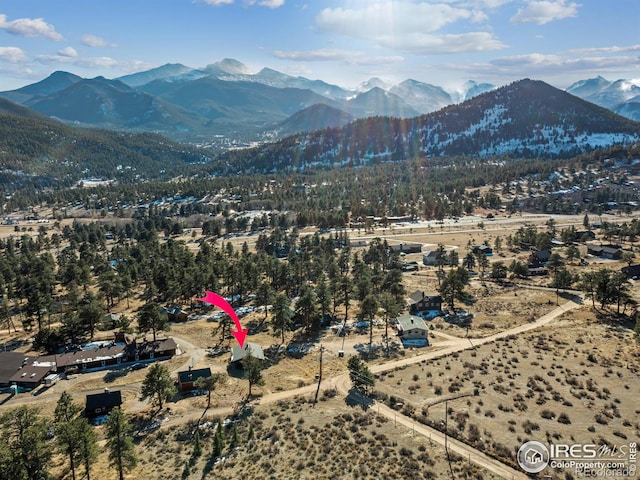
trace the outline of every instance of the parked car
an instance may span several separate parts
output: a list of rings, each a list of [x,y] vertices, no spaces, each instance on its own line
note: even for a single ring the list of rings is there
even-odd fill
[[[133,364],[132,364],[130,368],[132,370],[138,370],[143,369],[148,367],[149,366],[145,363],[137,362]]]

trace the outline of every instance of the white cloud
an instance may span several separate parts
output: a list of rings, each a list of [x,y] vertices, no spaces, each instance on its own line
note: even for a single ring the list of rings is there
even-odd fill
[[[87,34],[82,36],[81,41],[84,45],[91,47],[115,47],[118,45],[111,43],[107,42],[106,40],[100,37],[91,34]]]
[[[319,49],[318,50],[302,51],[276,51],[272,54],[277,58],[296,61],[336,61],[352,65],[377,65],[403,62],[404,58],[400,56],[373,56],[367,55],[362,52],[343,50]]]
[[[468,75],[482,75],[486,77],[505,78],[521,78],[525,77],[538,78],[545,76],[557,76],[561,78],[566,78],[580,76],[593,76],[594,72],[603,73],[609,72],[613,74],[618,73],[625,74],[631,70],[640,71],[640,58],[629,56],[608,56],[576,57],[559,54],[534,54],[521,55],[498,58],[487,63],[467,64],[448,64],[439,67],[457,71],[463,71]]]
[[[78,53],[73,47],[69,46],[62,49],[57,52],[59,56],[74,58],[78,56]]]
[[[285,0],[263,0],[259,2],[258,1],[258,5],[263,6],[270,8],[277,8],[281,7],[285,4]]]
[[[570,53],[575,54],[594,54],[611,53],[632,52],[636,52],[640,51],[640,45],[633,45],[624,47],[614,46],[606,47],[590,48],[576,49],[570,50]]]
[[[506,48],[506,45],[496,38],[491,34],[487,32],[472,32],[463,34],[447,34],[443,35],[414,33],[410,35],[380,39],[380,44],[385,47],[417,54],[450,54],[468,52],[477,52],[495,50]]]
[[[360,38],[371,39],[384,36],[427,31],[432,32],[440,29],[448,24],[463,19],[469,19],[472,15],[471,10],[456,8],[443,4],[416,3],[408,1],[393,2],[389,1],[371,3],[363,8],[356,9],[330,8],[323,9],[316,19],[317,26],[322,30]]]
[[[43,37],[58,41],[63,40],[63,36],[56,32],[54,26],[47,23],[41,18],[30,19],[28,18],[22,18],[11,21],[7,21],[6,15],[0,13],[0,29],[14,35],[26,37]]]
[[[122,63],[110,57],[103,56],[105,57],[91,57],[78,59],[75,63],[78,65],[85,67],[98,68],[111,68],[116,67],[123,64]]]
[[[0,60],[6,62],[13,63],[17,63],[24,62],[28,60],[26,55],[23,50],[17,47],[0,47]]]
[[[249,7],[256,5],[262,6],[274,9],[281,7],[285,4],[285,0],[244,0],[244,5]],[[193,0],[193,3],[204,3],[209,5],[216,6],[229,5],[235,3],[235,0]]]
[[[209,5],[218,6],[228,4],[233,4],[235,0],[194,0],[194,3],[204,3]]]
[[[568,3],[564,0],[538,0],[531,1],[523,8],[518,9],[517,13],[509,20],[513,23],[535,23],[541,25],[554,21],[577,16],[578,9],[581,5],[574,2]]]
[[[443,3],[418,3],[407,0],[394,2],[385,0],[368,4],[360,8],[327,8],[322,10],[316,18],[316,25],[321,32],[333,33],[374,42],[382,47],[420,54],[431,54],[494,50],[506,47],[490,32],[470,32],[441,34],[437,32],[450,24],[461,21],[472,23],[485,22],[489,17],[483,12],[476,9],[459,8]]]

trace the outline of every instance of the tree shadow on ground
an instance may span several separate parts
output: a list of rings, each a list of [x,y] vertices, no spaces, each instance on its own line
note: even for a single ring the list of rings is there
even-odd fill
[[[108,371],[104,376],[102,380],[106,383],[112,383],[118,379],[123,377],[126,376],[129,370],[126,368],[120,368],[122,369]]]
[[[375,404],[375,400],[370,397],[363,391],[352,387],[349,392],[345,399],[345,402],[348,406],[353,407],[359,406],[361,408],[365,411],[370,408]]]

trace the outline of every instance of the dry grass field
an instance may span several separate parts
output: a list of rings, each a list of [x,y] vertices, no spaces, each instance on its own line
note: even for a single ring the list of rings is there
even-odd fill
[[[542,328],[433,360],[418,363],[379,374],[376,387],[379,398],[419,421],[442,430],[446,416],[449,434],[517,468],[514,461],[517,449],[526,440],[619,444],[640,438],[638,395],[640,388],[640,348],[629,325],[618,325],[597,314],[588,303]],[[167,426],[158,422],[147,402],[140,402],[137,392],[146,371],[92,372],[59,384],[36,397],[25,394],[0,406],[1,411],[19,405],[19,400],[38,405],[44,414],[51,415],[61,391],[69,387],[83,404],[84,392],[105,388],[122,389],[125,410],[131,414],[137,429],[136,442],[140,464],[125,477],[156,480],[223,478],[308,479],[452,478],[443,448],[380,415],[349,404],[329,390],[315,408],[308,402],[312,395],[251,407],[235,426],[236,444],[233,448],[234,426],[226,427],[225,461],[212,460],[213,428],[199,429],[202,454],[194,458],[194,420],[206,409],[207,396],[176,397],[158,417],[171,419]],[[415,357],[426,351],[436,351],[461,338],[478,339],[533,321],[556,308],[556,292],[533,287],[549,286],[549,276],[517,281],[524,285],[500,285],[474,277],[467,289],[473,301],[455,305],[474,314],[469,329],[439,318],[428,322],[431,346],[426,349],[402,349],[397,342],[390,359]],[[353,332],[344,339],[327,330],[316,337],[302,337],[298,332],[290,333],[276,355],[270,350],[264,373],[265,385],[253,388],[259,398],[317,383],[321,344],[323,348],[323,379],[329,379],[345,371],[348,356],[360,353],[367,359],[369,331]],[[510,235],[525,222],[477,224],[481,219],[467,224],[379,230],[372,236],[386,234],[389,243],[422,242],[424,252],[441,243],[465,256],[467,245],[486,242],[492,245],[496,237]],[[185,354],[165,362],[174,377],[180,369],[207,367],[226,374],[230,353],[210,357],[206,351],[219,341],[211,333],[219,324],[202,319],[173,325],[167,334],[183,344]],[[248,382],[232,371],[212,394],[212,411],[237,405],[247,396]],[[407,294],[417,290],[436,295],[438,285],[434,267],[421,267],[419,272],[403,274]],[[455,479],[489,480],[497,477],[454,455],[451,468]],[[384,326],[374,327],[372,365],[389,361],[382,354]],[[247,340],[268,348],[280,344],[280,338],[252,328]],[[573,273],[604,267],[618,270],[623,263],[589,258],[587,266],[568,265]],[[103,450],[92,476],[101,480],[117,479]],[[20,351],[29,351],[28,334],[8,332],[0,332],[0,341],[25,341]],[[503,252],[489,261],[526,260],[526,253]],[[128,309],[123,301],[114,310],[133,318],[140,301],[133,301]],[[60,454],[53,461],[55,478],[61,478],[66,466]],[[255,313],[243,318],[243,325],[257,326],[265,314]],[[308,345],[305,355],[285,352],[290,345]],[[548,217],[539,216],[525,220],[542,225]],[[7,227],[0,227],[0,236],[16,235]],[[406,256],[406,260],[422,262],[420,253]],[[254,237],[234,239],[237,244],[255,241]],[[354,302],[350,309],[350,319],[354,319],[358,309]],[[569,221],[578,227],[583,219],[577,216]],[[637,281],[631,292],[640,301]],[[186,243],[197,245],[191,236],[183,236]],[[559,472],[550,478],[566,480]],[[100,436],[105,427],[96,427]]]
[[[516,467],[514,454],[524,441],[583,443],[618,445],[640,439],[639,405],[636,398],[640,387],[640,346],[627,326],[612,324],[605,319],[599,319],[589,308],[583,309],[567,313],[552,325],[518,337],[512,337],[432,361],[381,374],[376,388],[390,404],[402,404],[402,411],[421,422],[443,429],[446,404],[448,428],[450,434]]]
[[[192,479],[217,478],[231,479],[254,478],[279,480],[310,479],[451,479],[443,448],[431,444],[428,438],[413,435],[411,430],[394,423],[370,410],[366,411],[346,404],[344,399],[325,395],[314,408],[309,400],[301,397],[275,404],[269,407],[258,407],[248,418],[234,425],[225,427],[225,442],[229,451],[222,460],[215,461],[211,456],[215,425],[199,431],[203,454],[194,458],[194,425],[159,430],[140,440],[141,463],[132,478],[151,478],[159,480],[174,480],[190,462],[190,475],[181,477]],[[498,478],[481,470],[455,454],[452,458],[452,471],[456,478],[491,479]]]

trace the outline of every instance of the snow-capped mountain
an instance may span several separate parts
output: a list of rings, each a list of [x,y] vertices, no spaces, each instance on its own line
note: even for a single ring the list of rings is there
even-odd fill
[[[318,104],[342,111],[346,115],[339,115],[332,111],[323,126],[341,126],[345,118],[377,116],[408,118],[438,111],[495,90],[495,85],[468,81],[457,88],[446,88],[411,79],[393,85],[379,78],[371,78],[352,91],[320,80],[312,80],[265,68],[254,74],[244,63],[229,58],[195,69],[181,64],[170,64],[116,79],[85,79],[66,72],[56,72],[43,80],[16,90],[0,93],[1,97],[70,123],[80,123],[104,128],[131,129],[161,133],[181,141],[198,141],[216,134],[233,134],[245,140],[247,135],[258,140],[264,132],[278,131],[277,125],[296,113]],[[632,119],[640,120],[640,82],[631,80],[608,81],[601,76],[576,83],[567,89],[569,93],[610,109]],[[307,118],[310,112],[320,112],[328,109],[312,109],[297,118]],[[315,125],[313,121],[304,121],[304,125]]]
[[[621,79],[611,82],[598,75],[598,77],[591,79],[579,81],[571,85],[566,91],[581,98],[611,110],[619,114],[635,120],[640,120],[637,104],[640,97],[640,79],[631,80]]]
[[[525,79],[477,96],[458,105],[451,105],[433,113],[413,118],[372,117],[356,120],[338,129],[306,133],[260,150],[260,159],[270,158],[273,164],[264,165],[267,171],[285,169],[295,164],[304,169],[306,161],[308,165],[327,165],[362,164],[372,162],[443,156],[464,156],[477,157],[500,156],[523,158],[543,157],[548,158],[571,157],[594,149],[617,145],[634,144],[640,141],[640,124],[627,119],[542,82]],[[248,153],[246,168],[252,168],[252,159]]]

